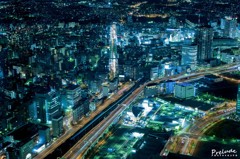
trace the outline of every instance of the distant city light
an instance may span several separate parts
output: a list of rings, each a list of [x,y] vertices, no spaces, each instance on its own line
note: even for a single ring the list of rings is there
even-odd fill
[[[166,69],[170,69],[170,67],[167,63],[164,67]]]
[[[46,145],[45,144],[43,145],[37,149],[35,149],[33,150],[37,153],[41,153],[40,152],[45,149]]]
[[[134,132],[132,133],[133,137],[139,138],[143,137],[144,134],[142,133]]]

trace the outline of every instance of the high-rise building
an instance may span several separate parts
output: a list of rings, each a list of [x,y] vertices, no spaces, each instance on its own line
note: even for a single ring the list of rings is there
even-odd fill
[[[73,123],[77,123],[81,118],[82,120],[82,116],[83,118],[85,114],[86,116],[89,112],[89,100],[87,99],[84,99],[80,100],[78,104],[72,108],[72,117],[73,117],[72,119]]]
[[[8,72],[7,65],[6,66],[7,60],[7,53],[8,53],[6,49],[3,50],[2,48],[0,51],[0,58],[1,56],[0,61],[0,79],[6,76],[7,76]],[[0,46],[1,48],[1,44]]]
[[[118,73],[118,62],[117,45],[117,28],[116,23],[113,23],[110,28],[110,49],[109,66],[110,75],[109,73],[109,79],[112,80],[117,77]]]
[[[94,98],[90,101],[89,106],[89,110],[92,112],[96,110],[96,103],[97,103]]]
[[[118,78],[115,78],[109,82],[109,92],[113,92],[117,91],[118,87],[118,82],[119,84]]]
[[[100,88],[100,82],[97,80],[89,80],[89,89],[91,93],[98,93]]]
[[[78,121],[84,117],[84,107],[80,104],[75,106],[72,108],[72,121],[74,124],[78,122]]]
[[[175,17],[171,16],[169,19],[168,23],[170,27],[171,27],[175,28],[177,25],[177,19]]]
[[[109,86],[105,83],[103,84],[102,85],[102,95],[103,97],[107,97],[109,93]]]
[[[240,83],[238,86],[237,98],[236,107],[236,114],[239,118],[240,116]]]
[[[212,44],[213,42],[213,29],[211,27],[205,26],[203,27],[198,28],[197,35],[198,51],[197,56],[197,60],[200,61],[207,60],[213,58]]]
[[[66,87],[66,106],[67,108],[71,108],[75,106],[81,99],[81,90],[80,86],[76,85],[68,85],[70,86]]]
[[[54,116],[59,113],[60,113],[61,109],[60,101],[60,97],[55,90],[41,89],[43,90],[39,90],[36,94],[35,102],[34,106],[38,109],[34,109],[37,110],[37,118],[41,123],[45,123],[50,124],[52,120],[53,116]]]
[[[189,46],[183,46],[182,49],[182,55],[181,64],[184,65],[188,65],[194,67],[196,66],[197,62],[197,47],[198,49],[197,45],[191,45]]]
[[[63,132],[63,116],[59,114],[55,116],[54,116],[52,120],[52,126],[53,132],[53,136],[56,137],[60,136]]]
[[[49,143],[51,139],[50,132],[50,128],[47,126],[41,125],[39,128],[39,132],[38,130],[39,136],[39,142],[40,144],[44,144]]]
[[[159,66],[151,68],[150,73],[150,79],[153,80],[154,80],[160,77],[163,73],[163,69]]]
[[[223,31],[223,36],[225,37],[236,38],[237,36],[237,20],[236,18],[228,17],[228,16],[223,19],[221,19],[221,24],[220,26]]]
[[[174,92],[174,96],[178,98],[185,99],[190,98],[195,96],[195,89],[193,85],[189,83],[177,83],[179,84],[175,84]]]
[[[144,96],[147,97],[151,97],[159,94],[159,86],[156,84],[147,84],[149,85],[145,86],[144,91]]]
[[[167,81],[159,83],[159,93],[162,94],[172,94],[174,91],[175,82],[170,80]]]

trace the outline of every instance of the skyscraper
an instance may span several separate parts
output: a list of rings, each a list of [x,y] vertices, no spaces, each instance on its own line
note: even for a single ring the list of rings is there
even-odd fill
[[[240,83],[238,86],[237,98],[236,107],[236,114],[239,118],[240,116]]]
[[[197,56],[197,60],[200,61],[207,60],[213,58],[212,44],[213,40],[213,29],[211,27],[205,26],[203,27],[198,28],[197,33],[198,52]]]
[[[69,107],[70,108],[71,108],[77,105],[78,103],[81,99],[81,90],[80,86],[76,85],[70,85],[66,87],[66,104],[65,108]]]
[[[192,67],[195,67],[197,63],[197,45],[190,45],[188,46],[183,46],[182,49],[182,55],[181,64],[184,65],[188,65]]]
[[[229,17],[227,16],[223,19],[221,19],[221,29],[223,29],[223,36],[225,37],[236,38],[237,36],[237,19],[235,18]]]
[[[7,64],[7,59],[8,51],[5,49],[0,49],[0,58],[1,56],[0,61],[0,79],[7,76],[8,68],[7,70],[7,65],[6,62]],[[0,47],[2,47],[1,44]]]
[[[45,123],[50,124],[52,120],[53,116],[54,116],[60,113],[61,108],[60,101],[60,97],[56,92],[55,90],[50,90],[50,91],[47,89],[43,89],[36,93],[35,105],[37,109],[37,117],[40,121],[41,123]]]
[[[56,137],[60,136],[63,132],[63,116],[59,114],[57,115],[52,118],[52,122],[53,136]]]
[[[109,79],[112,80],[116,77],[117,77],[118,73],[118,62],[117,45],[117,30],[116,23],[113,23],[110,28],[110,49],[109,66],[110,75],[109,73]]]

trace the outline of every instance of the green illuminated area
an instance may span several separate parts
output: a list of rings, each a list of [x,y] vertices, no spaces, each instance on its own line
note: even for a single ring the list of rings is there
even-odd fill
[[[150,98],[148,99],[140,99],[133,102],[131,106],[141,106],[144,100],[149,100],[148,104],[151,109],[149,113],[145,116],[140,113],[137,119],[135,124],[129,125],[124,125],[124,122],[120,124],[115,126],[114,130],[107,133],[112,134],[99,141],[97,145],[89,152],[88,158],[100,159],[104,159],[131,158],[139,158],[139,156],[150,156],[154,157],[159,156],[159,153],[173,132],[177,134],[191,123],[193,119],[202,113],[196,109],[179,105],[172,104],[163,100],[159,98]],[[131,109],[126,110],[131,113],[132,109]],[[122,120],[124,121],[125,117],[123,115]]]
[[[33,84],[33,81],[34,80],[30,79],[24,84],[29,86],[32,82]]]
[[[71,57],[67,60],[70,62],[74,62],[75,59]]]
[[[158,131],[158,132],[163,130],[163,126],[164,122],[157,122],[150,120],[147,125],[147,129],[148,128],[154,131]]]
[[[130,131],[130,129],[126,127],[122,126],[121,126],[116,129],[117,130],[112,130],[111,135],[107,140],[103,139],[103,140],[99,142],[104,144],[99,148],[95,147],[95,148],[90,154],[89,158],[100,159],[114,159],[124,157],[124,156],[127,157],[127,155],[132,153],[134,150],[133,148],[135,143],[137,142],[139,138],[138,136],[133,136],[134,132]],[[93,156],[92,152],[93,153],[95,153]]]
[[[219,97],[217,97],[213,95],[206,93],[199,93],[199,95],[193,98],[181,100],[174,97],[168,96],[170,97],[163,97],[163,99],[172,103],[180,104],[186,106],[193,107],[191,108],[196,108],[201,110],[206,111],[210,109],[218,104],[220,104],[226,101],[226,99]]]
[[[220,97],[217,97],[207,93],[203,94],[202,94],[196,97],[197,102],[198,101],[201,101],[205,103],[211,104],[215,103],[213,104],[217,103],[221,103],[225,101],[225,99]]]
[[[158,131],[158,132],[166,130],[167,131],[173,130],[174,131],[177,133],[178,132],[184,128],[190,123],[192,122],[194,118],[198,117],[201,113],[197,110],[199,109],[192,109],[192,108],[179,105],[172,104],[167,102],[162,103],[156,98],[157,99],[153,99],[154,103],[158,106],[157,110],[153,115],[153,116],[149,118],[148,122],[147,127],[148,128],[154,131]]]
[[[100,59],[99,55],[93,55],[95,56],[91,56],[90,55],[89,60],[91,66],[91,70],[93,70],[97,68],[98,64],[98,62]]]

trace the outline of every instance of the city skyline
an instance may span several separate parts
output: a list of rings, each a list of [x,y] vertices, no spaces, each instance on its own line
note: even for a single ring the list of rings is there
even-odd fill
[[[65,159],[104,158],[148,159],[152,158],[185,159],[238,158],[240,150],[239,142],[240,124],[240,8],[238,0],[217,0],[209,2],[202,0],[141,0],[137,1],[125,0],[121,1],[115,0],[4,0],[0,2],[0,114],[0,159],[48,159],[61,158]]]

